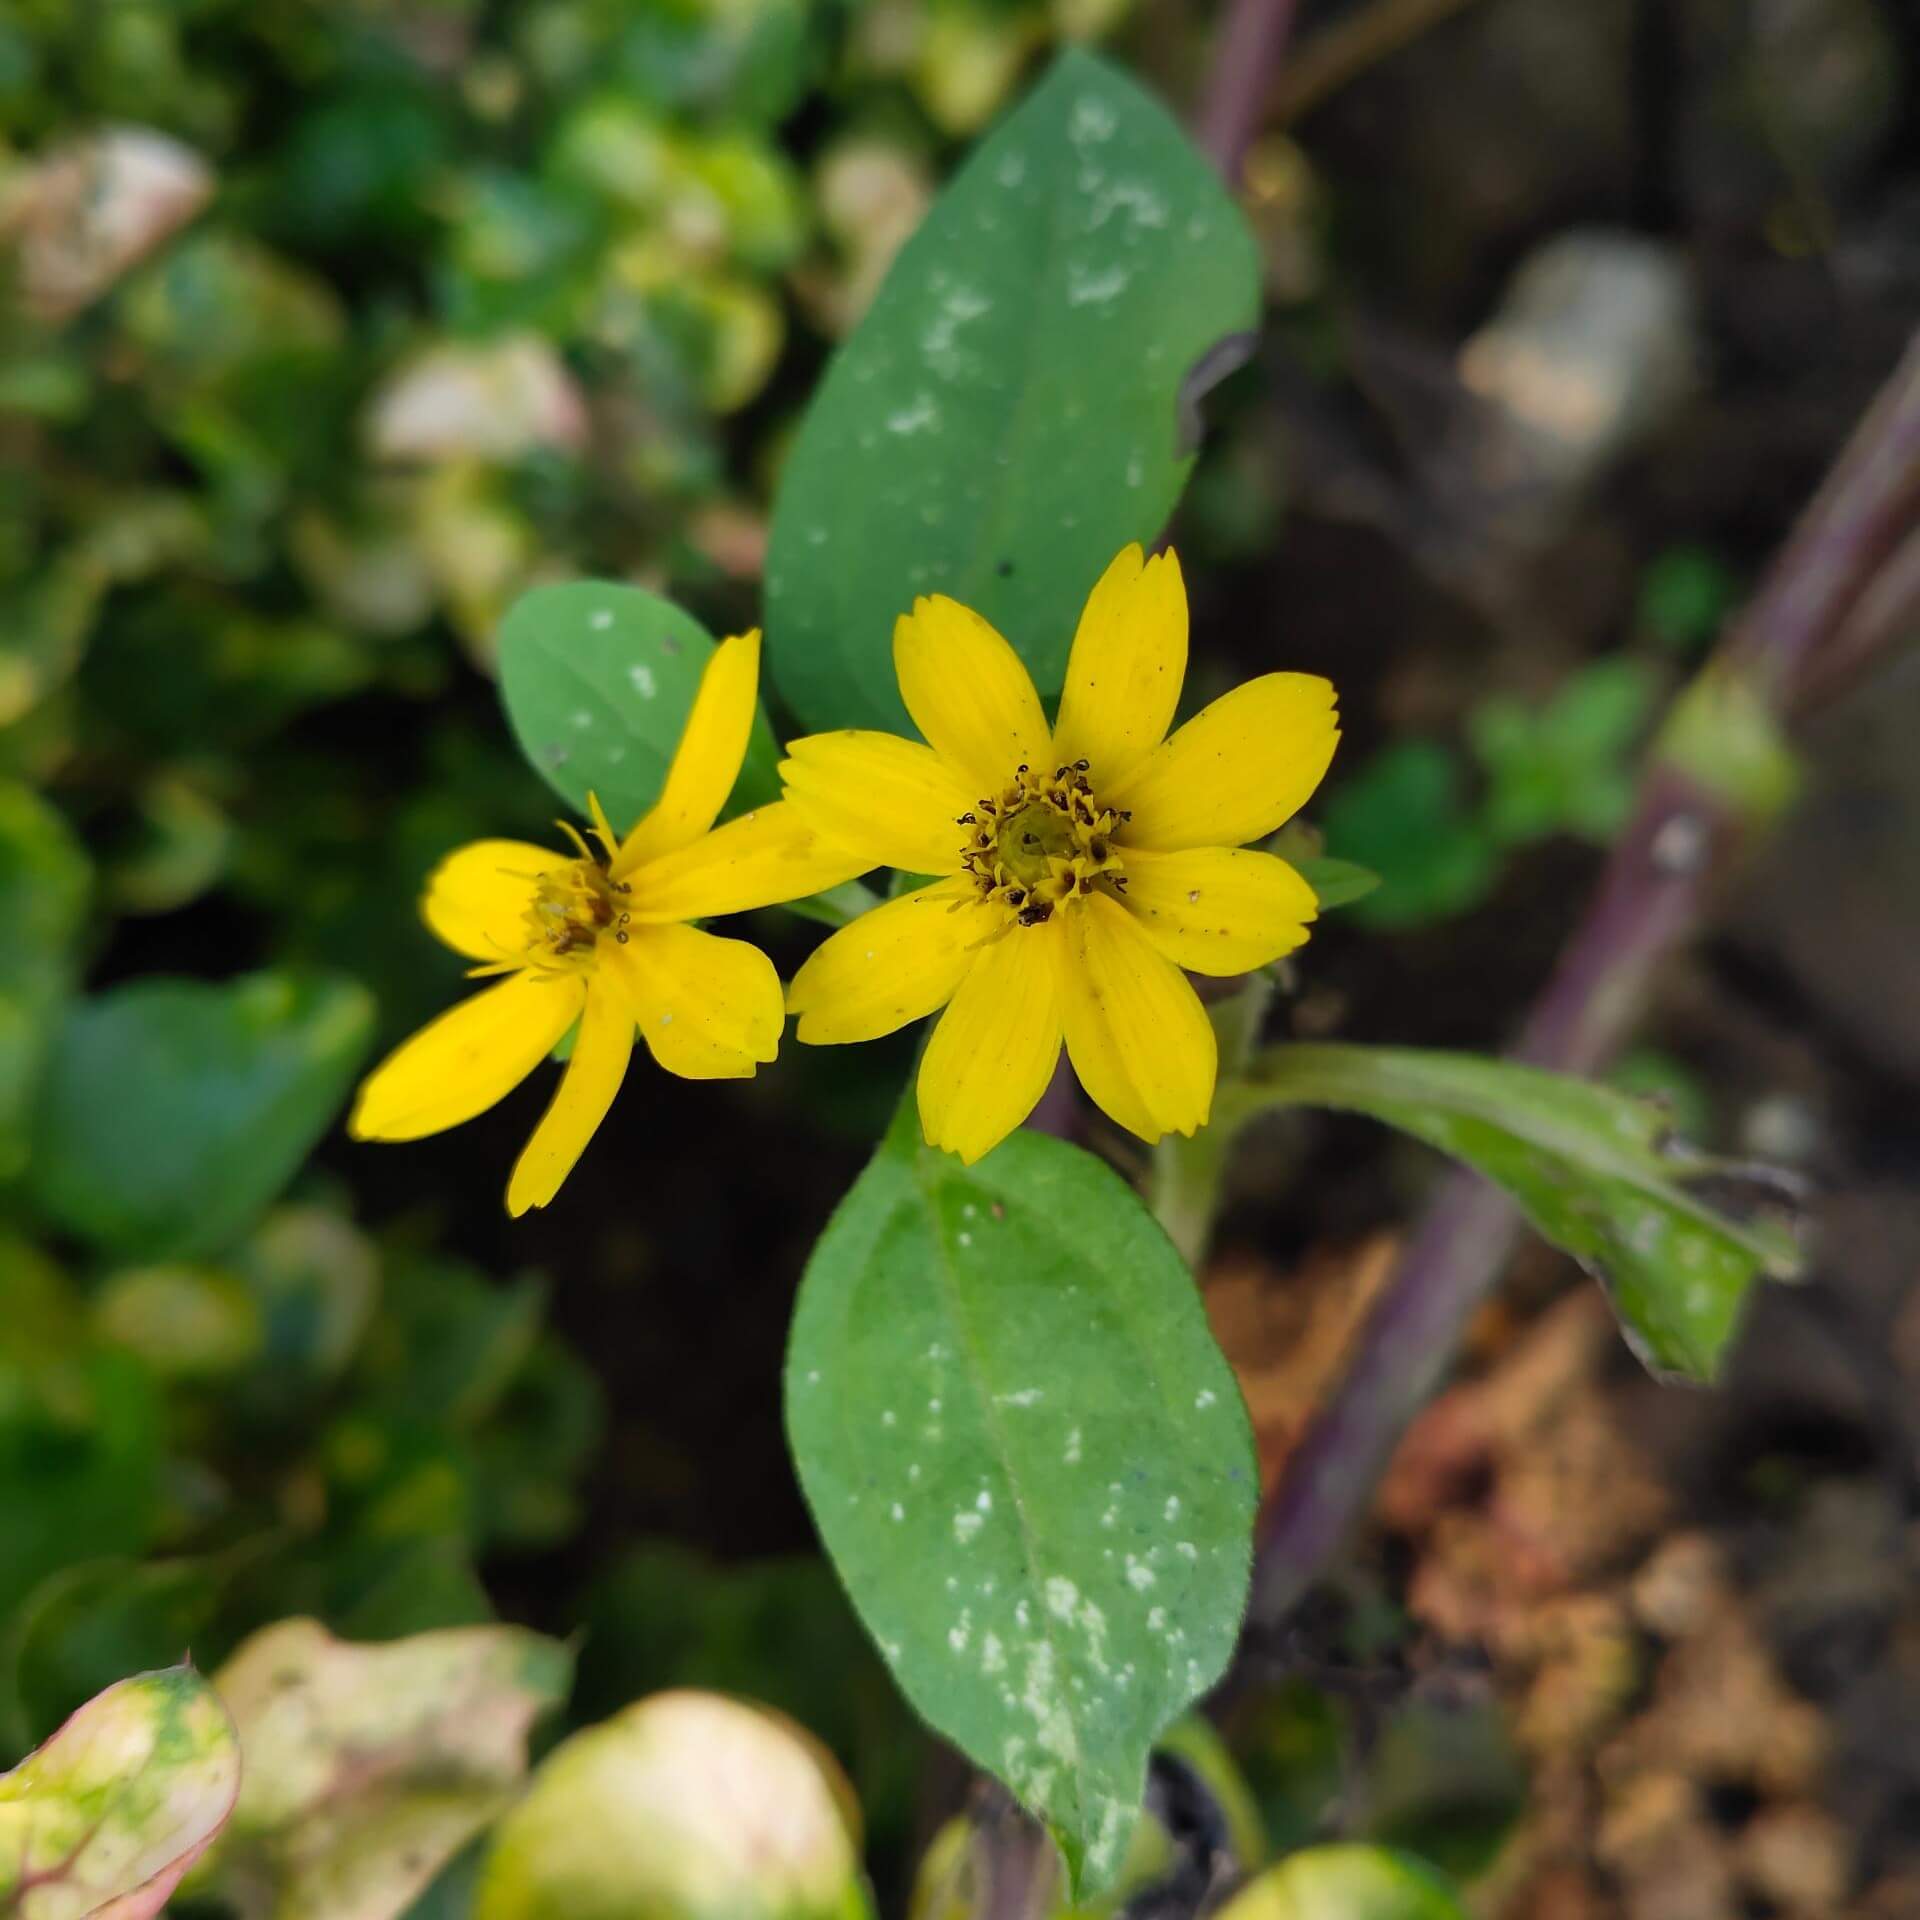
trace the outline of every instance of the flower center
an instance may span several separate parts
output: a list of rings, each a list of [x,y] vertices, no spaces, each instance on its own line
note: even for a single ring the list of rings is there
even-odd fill
[[[535,878],[533,896],[527,912],[529,954],[579,964],[588,959],[599,937],[610,930],[617,942],[626,943],[628,915],[625,900],[629,886],[613,881],[601,863],[589,856],[543,872]]]
[[[1123,864],[1111,841],[1116,828],[1130,815],[1100,805],[1091,792],[1088,761],[1083,760],[1042,777],[1024,763],[1000,794],[984,798],[957,823],[970,830],[961,852],[962,868],[971,876],[983,899],[998,901],[1013,911],[1020,925],[1031,926],[1047,921],[1057,906],[1089,892],[1097,882],[1117,891],[1125,888]]]

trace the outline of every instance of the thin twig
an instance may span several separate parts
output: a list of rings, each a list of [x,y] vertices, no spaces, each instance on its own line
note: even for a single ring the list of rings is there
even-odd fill
[[[1197,117],[1195,132],[1196,143],[1212,159],[1230,189],[1239,183],[1245,157],[1262,125],[1270,80],[1286,54],[1298,0],[1233,0],[1217,40],[1212,65]]]
[[[1347,1373],[1292,1455],[1261,1521],[1251,1618],[1266,1627],[1283,1617],[1338,1548],[1406,1425],[1450,1364],[1471,1314],[1498,1277],[1519,1229],[1505,1197],[1471,1175],[1451,1176],[1419,1225],[1392,1279],[1361,1329]],[[1831,688],[1831,662],[1856,673],[1869,656],[1908,634],[1918,591],[1915,524],[1920,523],[1920,336],[1916,338],[1787,543],[1755,598],[1702,672],[1748,688],[1777,723],[1790,724]],[[1632,821],[1612,852],[1595,896],[1523,1029],[1514,1053],[1532,1063],[1583,1075],[1604,1066],[1637,1026],[1658,968],[1700,927],[1713,886],[1760,825],[1729,790],[1717,790],[1655,752]]]

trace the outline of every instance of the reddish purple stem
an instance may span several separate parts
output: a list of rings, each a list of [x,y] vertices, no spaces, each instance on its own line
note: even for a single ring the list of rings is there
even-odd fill
[[[1499,1276],[1518,1233],[1517,1217],[1502,1194],[1475,1176],[1451,1175],[1418,1225],[1385,1292],[1362,1325],[1347,1373],[1288,1461],[1259,1525],[1251,1619],[1264,1627],[1278,1623],[1338,1549],[1404,1429],[1449,1367],[1473,1312]],[[1915,339],[1779,556],[1755,598],[1704,670],[1744,679],[1781,723],[1790,723],[1899,635],[1920,591],[1913,544],[1920,513],[1920,336]],[[1643,780],[1635,815],[1609,858],[1600,886],[1518,1037],[1514,1057],[1561,1071],[1588,1075],[1607,1064],[1637,1025],[1658,969],[1701,926],[1712,887],[1754,826],[1731,796],[1709,790],[1656,755]]]

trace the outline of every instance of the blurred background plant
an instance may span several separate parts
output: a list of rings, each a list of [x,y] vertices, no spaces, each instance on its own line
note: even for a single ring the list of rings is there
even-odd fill
[[[346,1152],[333,1127],[357,1069],[443,1003],[457,967],[415,925],[418,880],[446,848],[484,833],[541,833],[554,801],[515,751],[489,685],[498,617],[529,584],[593,573],[668,590],[720,632],[757,618],[770,483],[805,395],[966,144],[1062,40],[1112,36],[1165,95],[1192,95],[1216,19],[1172,0],[367,0],[319,9],[295,0],[26,0],[0,18],[0,1760],[16,1760],[110,1682],[192,1652],[207,1671],[291,1616],[363,1643],[512,1619],[578,1645],[578,1674],[537,1688],[581,1727],[665,1687],[718,1688],[785,1712],[839,1756],[879,1886],[931,1920],[978,1893],[934,1818],[955,1796],[809,1542],[780,1444],[775,1380],[792,1276],[897,1084],[903,1054],[799,1055],[744,1090],[678,1089],[670,1117],[634,1099],[560,1214],[516,1235],[471,1197],[475,1158],[525,1131],[514,1113],[405,1155]],[[1281,663],[1335,675],[1350,738],[1316,827],[1382,883],[1316,941],[1296,1028],[1482,1046],[1498,1042],[1628,806],[1640,748],[1888,363],[1920,290],[1911,51],[1873,0],[1741,6],[1489,0],[1361,79],[1339,36],[1390,7],[1305,6],[1308,37],[1244,170],[1275,323],[1262,354],[1227,386],[1178,531],[1196,589],[1197,679]],[[1898,1418],[1824,1380],[1691,1428],[1697,1459],[1744,1433],[1760,1462],[1705,1520],[1635,1452],[1597,1441],[1614,1388],[1597,1344],[1555,1331],[1541,1261],[1505,1318],[1477,1329],[1474,1446],[1423,1428],[1361,1566],[1314,1622],[1304,1673],[1228,1722],[1245,1784],[1162,1754],[1139,1881],[1245,1797],[1271,1851],[1355,1836],[1413,1849],[1517,1913],[1805,1912],[1894,1914],[1918,1867],[1889,1840],[1920,1778],[1789,1657],[1822,1619],[1869,1617],[1875,1658],[1913,1614],[1865,1579],[1908,1482],[1870,1466]],[[1402,1150],[1335,1129],[1257,1145],[1238,1172],[1208,1302],[1253,1406],[1270,1475],[1378,1270],[1377,1230],[1409,1181]],[[1802,1161],[1850,1152],[1846,1121],[1920,1074],[1915,1010],[1872,956],[1903,947],[1895,914],[1852,954],[1883,993],[1797,944],[1762,889],[1733,971],[1852,1038],[1886,1018],[1896,1080],[1790,1058],[1722,980],[1696,981],[1627,1076],[1672,1098],[1701,1136]],[[1831,1591],[1745,1590],[1713,1524],[1785,1562],[1809,1528],[1835,1544]],[[1822,1742],[1855,1752],[1877,1810],[1847,1827],[1819,1802]],[[1734,1644],[1738,1734],[1712,1746],[1695,1665]],[[465,1855],[418,1910],[520,1914]],[[1602,1786],[1674,1724],[1668,1801]],[[1540,1493],[1525,1432],[1595,1504]],[[1557,1365],[1574,1411],[1550,1416],[1527,1385]],[[1659,1908],[1676,1857],[1705,1905]],[[1910,843],[1892,835],[1877,870],[1911,877]],[[1307,1872],[1273,1914],[1317,1911]],[[1832,824],[1798,871],[1832,872]],[[1554,1908],[1555,1887],[1627,1904]],[[1882,1128],[1874,1167],[1912,1171]]]

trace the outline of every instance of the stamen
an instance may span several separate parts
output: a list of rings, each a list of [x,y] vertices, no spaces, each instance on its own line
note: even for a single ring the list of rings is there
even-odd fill
[[[1008,914],[1005,926],[1036,926],[1049,920],[1058,905],[1087,897],[1102,882],[1117,893],[1122,883],[1122,859],[1112,839],[1125,816],[1101,805],[1092,795],[1089,760],[1059,764],[1050,775],[1036,774],[1030,763],[1021,763],[1003,792],[983,797],[955,823],[972,829],[960,851],[959,867],[972,880],[979,900],[1002,906]]]

